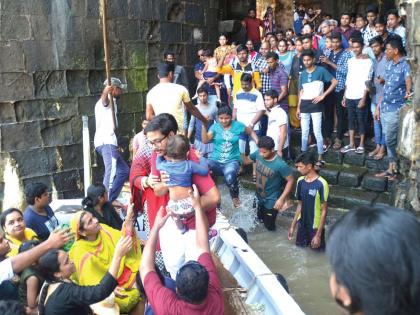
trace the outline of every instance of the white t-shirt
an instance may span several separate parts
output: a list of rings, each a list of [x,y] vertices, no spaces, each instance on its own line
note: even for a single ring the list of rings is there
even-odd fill
[[[242,89],[237,92],[234,98],[234,109],[236,109],[237,117],[237,121],[241,122],[247,126],[250,125],[257,112],[262,110],[265,111],[265,107],[263,98],[261,93],[257,89],[253,88],[251,91],[247,92],[243,91]],[[254,130],[259,130],[260,126],[259,122],[254,126]]]
[[[96,148],[102,145],[109,144],[113,145],[118,146],[117,142],[117,138],[114,131],[113,126],[112,112],[111,107],[109,102],[107,106],[104,106],[101,99],[99,99],[95,106],[95,113],[96,129],[94,139],[94,144],[95,148]],[[114,100],[115,116],[115,120],[118,127],[117,114],[117,104],[115,98]]]
[[[12,263],[10,258],[6,258],[6,259],[0,262],[0,284],[4,281],[11,280],[14,275],[13,269],[12,267]]]
[[[274,140],[275,144],[275,150],[278,150],[279,142],[280,126],[285,125],[287,125],[287,129],[289,128],[288,125],[288,118],[287,113],[280,107],[279,106],[272,108],[268,113],[268,119],[267,136],[271,137]],[[286,140],[284,144],[283,149],[288,147],[289,144],[288,133],[286,133]]]
[[[185,113],[184,103],[190,102],[190,98],[188,90],[183,86],[178,84],[172,83],[159,83],[151,89],[148,93],[146,99],[146,104],[150,104],[153,108],[154,114],[156,116],[162,113],[168,113],[174,116],[178,124],[179,131],[184,128],[184,111]]]
[[[346,86],[345,97],[346,99],[357,100],[362,98],[366,89],[366,81],[371,80],[372,68],[372,62],[370,58],[364,59],[358,59],[354,57],[348,60],[348,70],[346,80]]]

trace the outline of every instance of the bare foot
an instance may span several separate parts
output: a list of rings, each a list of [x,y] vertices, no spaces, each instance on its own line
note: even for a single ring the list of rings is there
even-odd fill
[[[239,198],[232,198],[233,206],[236,208],[240,207],[241,203]]]

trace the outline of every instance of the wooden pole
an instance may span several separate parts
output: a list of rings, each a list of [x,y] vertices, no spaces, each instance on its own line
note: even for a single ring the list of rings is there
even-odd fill
[[[106,74],[108,85],[111,85],[110,58],[109,55],[108,34],[107,21],[107,0],[101,0],[102,25],[103,35],[104,54],[106,70]],[[114,99],[112,95],[110,93],[109,97],[112,115],[113,126],[113,130],[116,131],[117,127],[115,112]]]

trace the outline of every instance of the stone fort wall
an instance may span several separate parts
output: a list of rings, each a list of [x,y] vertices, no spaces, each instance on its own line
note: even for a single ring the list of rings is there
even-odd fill
[[[22,189],[28,182],[41,181],[50,186],[55,197],[64,198],[82,197],[83,193],[82,116],[88,114],[91,141],[95,130],[94,107],[102,89],[102,83],[105,78],[99,0],[0,0],[0,208],[23,205]],[[197,47],[209,46],[217,40],[217,22],[219,1],[198,0],[194,1],[148,0],[108,0],[109,35],[112,75],[119,77],[128,84],[128,91],[119,99],[119,143],[127,150],[123,153],[128,160],[128,140],[139,130],[147,90],[157,82],[155,67],[162,57],[164,50],[169,49],[176,53],[179,64],[185,65],[192,76],[192,65],[196,60]],[[93,176],[94,181],[100,180],[102,175],[102,160],[94,154],[91,142]]]

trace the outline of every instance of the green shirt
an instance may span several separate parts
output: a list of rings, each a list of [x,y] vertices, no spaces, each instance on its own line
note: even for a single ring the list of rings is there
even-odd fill
[[[267,209],[273,209],[275,203],[282,193],[284,189],[285,182],[285,178],[291,174],[292,172],[287,163],[276,154],[273,160],[266,160],[256,151],[249,156],[251,160],[256,161],[256,194],[260,205]]]

